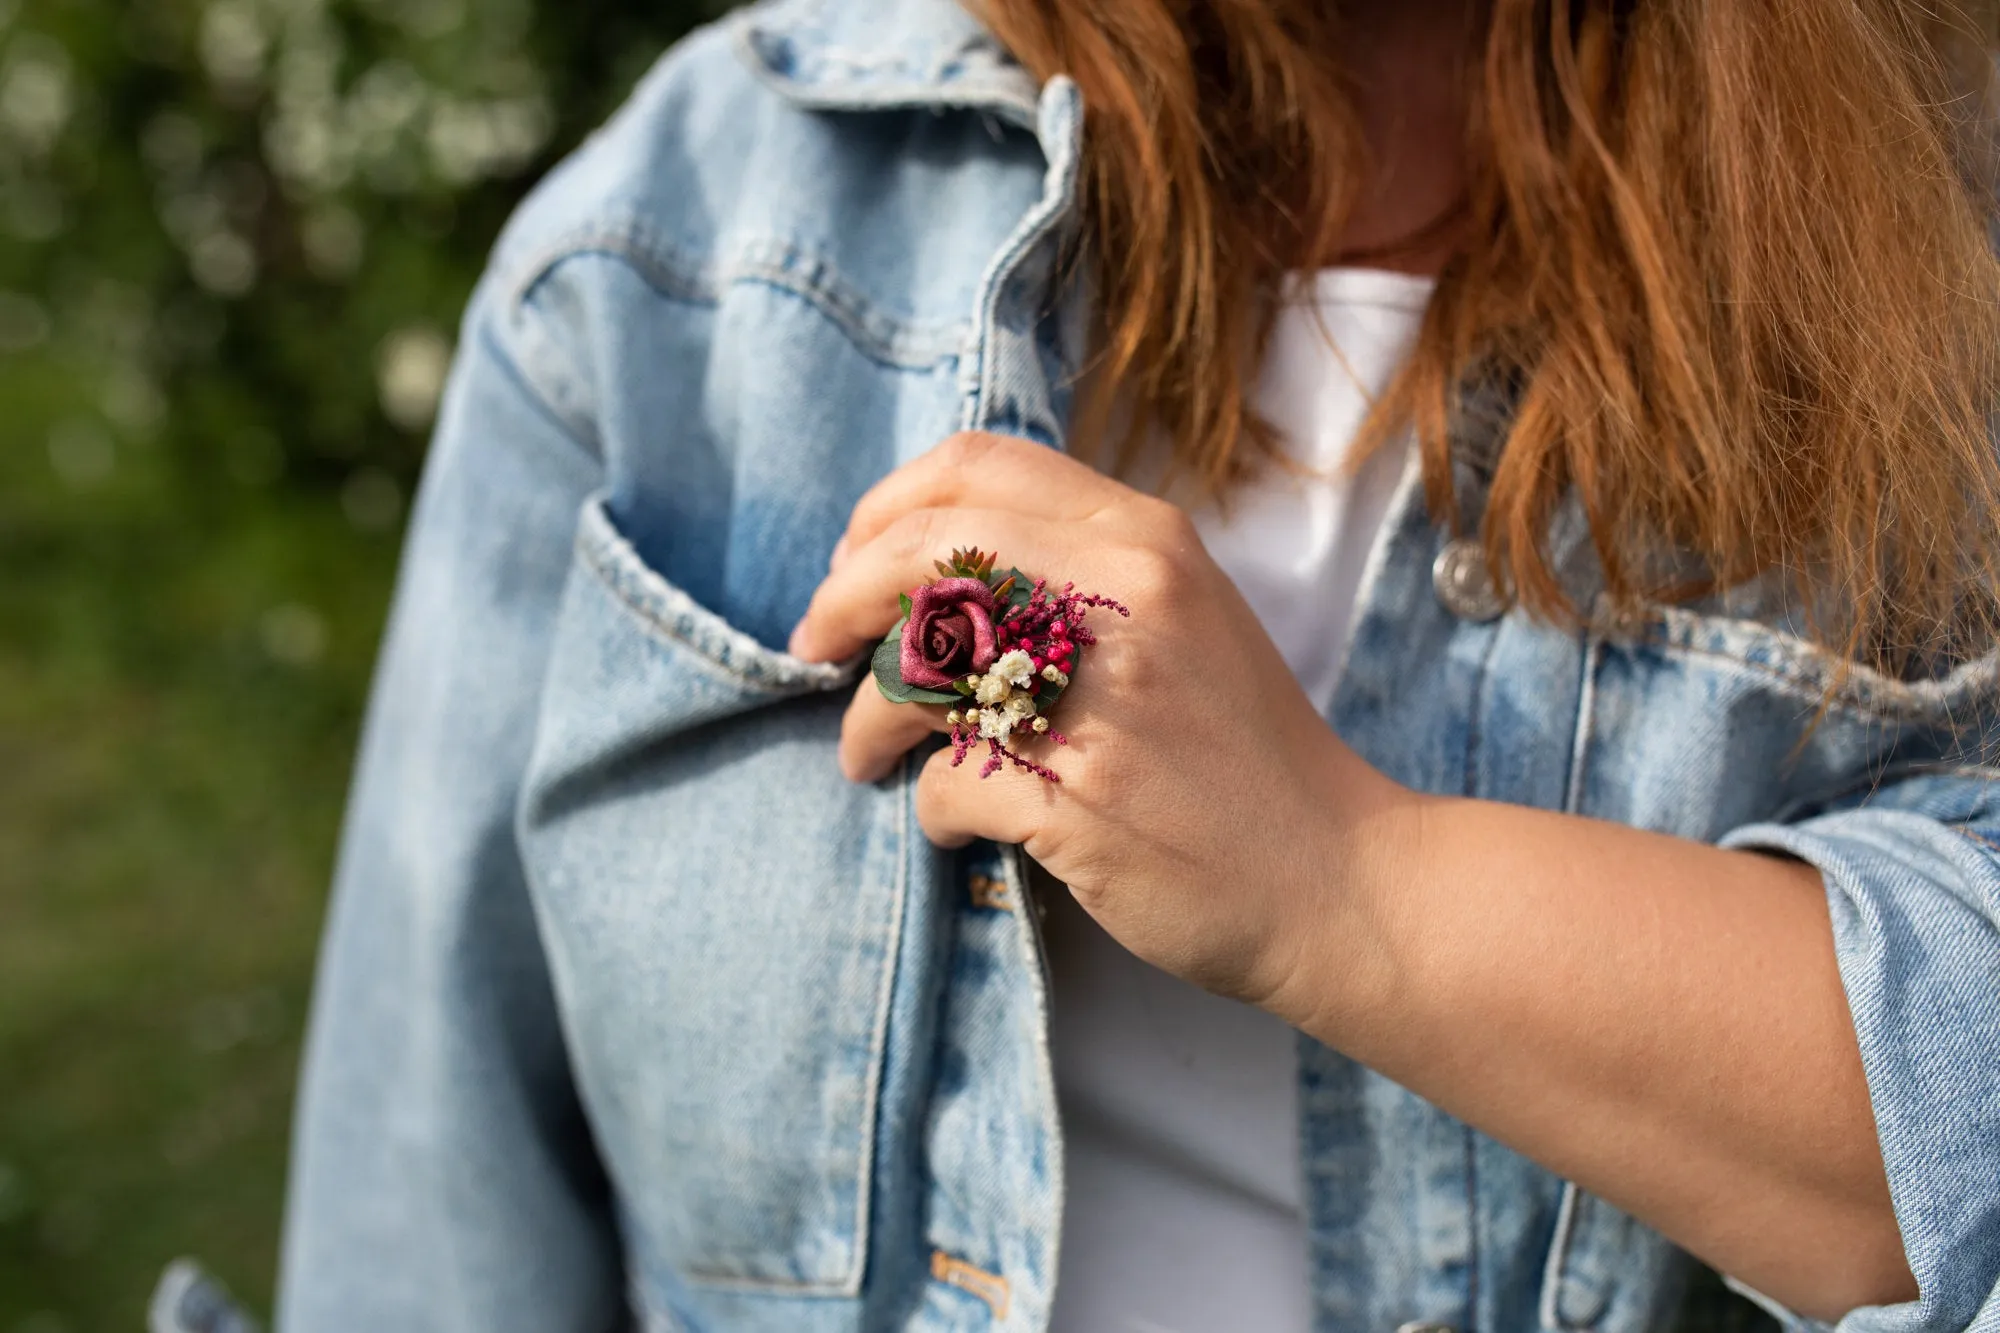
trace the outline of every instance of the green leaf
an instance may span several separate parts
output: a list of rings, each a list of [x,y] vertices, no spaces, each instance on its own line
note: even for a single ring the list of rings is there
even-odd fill
[[[1025,606],[1030,599],[1033,581],[1017,569],[1011,568],[1004,571],[1003,580],[1010,577],[1013,581],[1013,586],[1009,591],[1007,599],[1009,605],[1016,607]]]
[[[901,613],[906,621],[913,608],[912,598],[906,593],[899,593],[899,602]]]
[[[903,681],[900,674],[901,636],[906,618],[897,624],[877,647],[871,658],[871,670],[880,692],[893,703],[957,704],[959,695],[910,685]]]

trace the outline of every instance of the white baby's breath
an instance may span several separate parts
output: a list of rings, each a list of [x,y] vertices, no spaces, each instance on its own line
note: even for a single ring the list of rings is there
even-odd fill
[[[989,671],[989,676],[998,676],[1015,688],[1024,689],[1029,688],[1032,682],[1034,669],[1032,657],[1025,650],[1015,649],[1000,656]]]

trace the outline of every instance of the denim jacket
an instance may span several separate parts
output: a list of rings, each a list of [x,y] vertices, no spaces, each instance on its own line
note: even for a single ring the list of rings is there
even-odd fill
[[[835,768],[836,734],[855,671],[796,660],[782,649],[861,493],[956,429],[999,431],[1062,447],[1089,299],[1060,257],[1076,223],[1081,98],[1065,78],[1039,86],[949,0],[780,0],[695,34],[664,58],[617,117],[550,177],[507,228],[469,310],[409,544],[358,768],[310,1029],[283,1256],[282,1329],[750,1333],[1041,1330],[1056,1280],[1064,1159],[1046,1037],[1048,997],[1038,924],[1017,848],[934,849],[912,818],[912,762],[878,785],[850,785]],[[1413,473],[1369,562],[1350,662],[1328,724],[1399,782],[1794,855],[1822,869],[1896,1208],[1922,1300],[1849,1315],[1841,1333],[2000,1329],[2000,771],[1960,725],[1992,701],[1992,662],[1914,682],[1853,670],[1816,718],[1833,665],[1753,587],[1609,629],[1552,627],[1503,604],[1470,549],[1434,524]],[[1690,1260],[1653,1231],[1324,1046],[1301,1040],[1301,1146],[1317,1330],[1636,1333],[1670,1325]],[[1467,411],[1454,444],[1471,519],[1505,412]],[[1559,563],[1588,580],[1587,544],[1573,522],[1555,535]]]

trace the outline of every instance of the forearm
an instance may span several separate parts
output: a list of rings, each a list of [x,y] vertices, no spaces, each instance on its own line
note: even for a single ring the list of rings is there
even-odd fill
[[[1804,1312],[1826,1315],[1915,1295],[1895,1225],[1851,1019],[1838,976],[1820,875],[1807,866],[1585,819],[1477,801],[1414,798],[1382,805],[1333,891],[1321,894],[1277,1008],[1302,1028],[1653,1225],[1712,1263]]]

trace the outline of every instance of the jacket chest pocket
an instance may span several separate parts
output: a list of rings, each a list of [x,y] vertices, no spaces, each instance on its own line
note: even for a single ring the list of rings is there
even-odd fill
[[[836,1295],[858,1292],[863,1270],[876,1111],[907,871],[908,808],[901,786],[857,787],[839,777],[832,744],[854,675],[766,649],[647,568],[596,502],[583,512],[520,816],[520,832],[577,1079],[633,1245],[645,1261],[695,1283]]]

